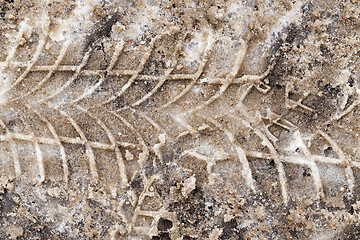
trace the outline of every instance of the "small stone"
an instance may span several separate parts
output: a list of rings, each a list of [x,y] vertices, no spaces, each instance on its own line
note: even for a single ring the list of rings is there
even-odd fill
[[[184,181],[184,185],[181,191],[182,195],[185,197],[186,197],[195,189],[196,185],[196,178],[193,176],[189,178]]]
[[[213,6],[209,8],[208,12],[208,16],[210,23],[214,24],[215,25],[219,24],[224,18],[225,17],[225,13],[223,9],[217,6]]]
[[[9,226],[6,228],[6,232],[9,236],[10,235],[11,240],[12,239],[17,239],[17,238],[22,236],[23,234],[23,228],[20,226],[16,224],[14,224]]]

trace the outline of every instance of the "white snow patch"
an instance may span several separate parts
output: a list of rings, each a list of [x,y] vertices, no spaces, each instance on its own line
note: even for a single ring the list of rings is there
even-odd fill
[[[0,73],[0,105],[4,105],[7,101],[7,94],[6,94],[8,91],[10,86],[9,79],[6,75],[2,75],[1,71]]]
[[[132,17],[132,23],[131,23],[125,27],[124,26],[125,30],[120,33],[114,33],[114,34],[119,36],[114,36],[123,39],[129,38],[130,39],[135,39],[142,35],[147,29],[149,29],[150,25],[155,21],[153,20],[158,18],[158,14],[160,10],[159,6],[146,4],[147,5],[144,5],[143,11],[139,12],[137,16]]]
[[[85,29],[88,29],[92,22],[88,17],[91,16],[93,8],[96,4],[100,3],[100,0],[91,0],[84,1],[78,0],[75,5],[76,6],[72,13],[70,17],[66,19],[59,19],[55,28],[48,34],[52,40],[57,42],[62,41],[70,37],[74,34],[81,32]]]
[[[297,149],[301,149],[303,148],[305,143],[307,139],[306,137],[301,136],[299,131],[295,131],[292,136],[290,136],[288,140],[288,144],[284,150],[289,151],[293,153],[295,153]],[[309,147],[310,142],[308,140],[308,146],[306,147]]]
[[[280,32],[282,32],[284,28],[288,27],[291,23],[295,23],[299,21],[300,20],[302,15],[301,11],[301,7],[303,6],[301,1],[299,1],[293,5],[290,11],[287,12],[284,16],[280,18],[271,30],[269,31],[267,39],[265,45],[268,45],[272,43],[274,37],[276,38]]]
[[[345,69],[341,71],[338,78],[337,79],[337,83],[335,84],[339,85],[343,84],[347,84],[349,79],[351,75],[351,71],[347,69]]]
[[[194,38],[184,46],[184,50],[185,56],[184,60],[186,61],[188,65],[187,67],[192,68],[193,65],[201,61],[201,56],[202,58],[205,51],[205,49],[209,47],[208,46],[213,44],[215,40],[213,33],[213,31],[209,29],[205,29],[205,30],[201,32],[197,32],[194,34]]]

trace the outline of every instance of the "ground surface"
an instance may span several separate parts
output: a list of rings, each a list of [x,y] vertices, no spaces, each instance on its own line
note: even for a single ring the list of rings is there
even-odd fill
[[[356,0],[312,1],[269,0],[197,1],[193,0],[173,1],[150,0],[136,1],[99,0],[35,1],[0,0],[0,239],[292,239],[360,239],[360,113],[359,109],[360,53],[360,5]]]

